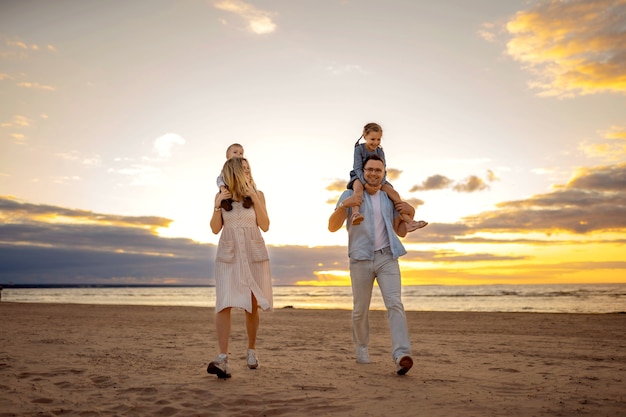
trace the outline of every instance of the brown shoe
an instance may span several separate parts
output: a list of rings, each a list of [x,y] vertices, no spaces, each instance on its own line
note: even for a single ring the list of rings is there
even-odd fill
[[[404,375],[410,370],[413,365],[413,361],[411,357],[407,355],[403,355],[405,356],[402,356],[396,360],[396,373],[399,375]]]
[[[250,196],[245,196],[242,204],[245,209],[250,208],[253,204],[253,202]]]

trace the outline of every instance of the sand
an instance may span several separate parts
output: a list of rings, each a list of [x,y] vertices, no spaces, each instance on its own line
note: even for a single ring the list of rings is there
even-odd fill
[[[0,303],[0,416],[574,416],[626,416],[626,314],[591,315],[516,313],[408,312],[415,365],[406,376],[397,376],[389,353],[390,345],[385,311],[372,311],[371,365],[356,364],[351,337],[350,311],[340,310],[307,310],[283,309],[261,315],[261,327],[257,347],[261,368],[249,371],[245,363],[246,339],[242,312],[234,310],[230,360],[233,377],[224,381],[206,373],[207,364],[217,352],[212,308]]]

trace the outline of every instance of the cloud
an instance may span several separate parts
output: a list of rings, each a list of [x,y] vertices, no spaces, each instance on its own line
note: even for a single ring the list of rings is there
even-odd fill
[[[159,184],[164,177],[164,175],[160,168],[154,166],[142,164],[131,164],[130,166],[122,168],[109,168],[107,172],[118,174],[130,178],[130,182],[125,185],[133,186],[146,186]]]
[[[557,186],[553,192],[533,196],[529,199],[503,202],[497,205],[497,210],[485,212],[464,218],[466,222],[474,231],[509,232],[523,233],[536,232],[553,233],[563,231],[578,234],[585,234],[593,231],[620,232],[626,229],[626,163],[614,165],[579,169],[566,185]]]
[[[445,189],[449,187],[453,182],[452,180],[445,176],[439,174],[435,174],[437,175],[430,176],[419,185],[414,185],[410,190],[410,192],[420,191],[435,190]]]
[[[19,115],[14,115],[11,121],[0,123],[0,127],[3,128],[26,128],[31,126],[32,120],[25,116]]]
[[[346,189],[348,181],[344,180],[336,179],[331,182],[326,188],[326,190],[336,192],[342,192]]]
[[[401,175],[403,171],[399,169],[391,168],[387,168],[386,171],[387,180],[390,181],[394,181],[398,179]]]
[[[626,159],[626,127],[622,126],[612,126],[609,130],[599,132],[608,142],[584,142],[580,144],[579,149],[587,156],[593,158],[600,158],[609,162],[617,162]]]
[[[364,75],[369,74],[361,65],[353,64],[345,64],[341,65],[335,64],[331,64],[326,67],[326,70],[331,74],[335,76],[339,76],[349,74],[355,74],[353,73]]]
[[[58,89],[57,88],[53,86],[40,84],[36,82],[20,82],[16,84],[16,85],[20,87],[39,90],[50,91],[55,91]]]
[[[174,133],[168,133],[155,139],[154,144],[154,149],[160,157],[166,158],[171,156],[174,145],[182,145],[186,143],[185,139],[179,135]]]
[[[88,157],[81,155],[79,151],[73,151],[65,152],[61,153],[57,153],[56,156],[62,159],[77,162],[84,165],[93,166],[101,166],[101,160],[99,155],[95,155]]]
[[[568,97],[606,92],[626,93],[626,0],[571,0],[567,1],[555,0],[542,0],[534,3],[530,9],[517,12],[505,26],[511,38],[507,44],[507,53],[526,67],[536,77],[530,84],[531,88],[539,90],[539,95],[546,96]]]
[[[486,181],[475,175],[470,176],[461,181],[455,181],[445,176],[438,174],[429,177],[420,184],[415,185],[409,190],[410,192],[449,189],[458,192],[465,192],[469,193],[489,189],[489,185],[485,182],[491,182],[497,180],[496,174],[491,170],[487,170]]]
[[[495,33],[497,30],[497,25],[493,23],[483,23],[477,33],[480,37],[488,42],[494,42],[496,39],[497,34]]]
[[[252,5],[239,0],[222,0],[213,2],[214,8],[232,13],[247,21],[247,30],[256,34],[266,34],[274,32],[277,26],[271,19],[272,13],[257,9]]]
[[[215,245],[198,243],[190,239],[160,237],[157,232],[159,228],[167,227],[172,220],[151,216],[123,216],[24,202],[8,196],[0,196],[0,283],[30,284],[83,284],[87,283],[110,284],[130,283],[137,284],[162,284],[166,281],[191,285],[206,285],[213,284]],[[271,267],[275,284],[292,284],[301,280],[315,280],[315,270],[330,267],[348,268],[347,247],[312,248],[297,246],[270,247]]]
[[[44,221],[53,219],[56,221],[64,221],[85,224],[93,224],[140,227],[152,230],[161,227],[166,227],[170,224],[172,220],[160,217],[148,216],[125,216],[96,213],[91,211],[72,209],[56,206],[41,204],[36,204],[24,202],[9,196],[0,196],[0,220],[9,223],[15,221],[22,223],[27,223],[33,221]]]
[[[458,192],[465,192],[469,193],[489,189],[489,186],[480,178],[474,175],[473,175],[465,179],[463,182],[455,184],[452,189]]]

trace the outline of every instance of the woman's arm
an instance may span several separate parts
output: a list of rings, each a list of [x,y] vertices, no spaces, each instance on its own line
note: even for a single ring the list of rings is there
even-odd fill
[[[255,211],[257,224],[263,232],[267,232],[269,229],[270,221],[267,213],[266,204],[263,192],[257,190],[253,190],[250,192],[250,196],[253,202],[253,207]]]

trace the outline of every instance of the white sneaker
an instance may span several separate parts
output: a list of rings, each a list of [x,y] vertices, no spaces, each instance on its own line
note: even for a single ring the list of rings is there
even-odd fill
[[[362,364],[370,364],[371,362],[368,351],[368,347],[364,345],[359,345],[357,346],[356,347],[356,362]]]
[[[259,365],[255,350],[253,349],[248,349],[247,352],[247,365],[249,369],[254,369],[258,368]]]
[[[413,361],[411,357],[407,355],[403,355],[396,360],[396,373],[399,375],[404,375],[410,370],[413,365]]]
[[[218,378],[223,379],[230,378],[231,375],[228,363],[228,358],[226,354],[219,354],[214,361],[210,362],[207,368],[207,372],[210,374],[215,374]]]

